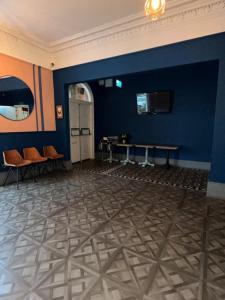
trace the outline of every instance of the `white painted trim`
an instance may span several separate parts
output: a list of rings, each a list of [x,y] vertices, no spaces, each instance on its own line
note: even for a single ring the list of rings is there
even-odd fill
[[[122,32],[129,31],[133,29],[139,29],[139,27],[147,26],[147,27],[152,29],[166,23],[168,26],[168,21],[171,22],[176,18],[181,17],[184,21],[185,17],[195,16],[206,15],[207,12],[211,12],[219,7],[222,8],[224,4],[223,0],[217,1],[219,0],[202,0],[182,1],[174,0],[172,1],[168,1],[165,15],[164,15],[156,21],[152,22],[149,18],[144,15],[144,11],[117,20],[109,23],[104,24],[77,34],[61,39],[49,44],[49,48],[52,52],[56,52],[64,49],[69,47],[78,46],[85,43],[91,42],[95,40],[111,36]]]
[[[209,197],[221,199],[225,199],[225,183],[212,182],[210,181],[208,182],[207,193],[207,197]]]
[[[69,98],[69,111],[70,109],[70,104],[71,102],[80,104],[81,105],[90,105],[91,107],[91,121],[92,127],[90,128],[91,130],[92,145],[91,146],[91,157],[89,158],[94,159],[95,157],[95,135],[94,116],[94,96],[91,89],[90,85],[87,83],[78,83],[79,85],[85,89],[90,99],[89,101],[84,101],[71,98]],[[72,150],[71,134],[70,132],[71,130],[70,125],[69,126],[70,144],[70,154]],[[69,114],[69,124],[72,124],[70,122],[70,112]]]
[[[162,46],[218,33],[225,31],[225,5],[224,0],[167,0],[167,6],[165,15],[154,23],[144,16],[144,11],[94,28],[48,44],[32,35],[28,36],[25,34],[0,26],[0,52],[51,69],[58,69],[94,61]],[[53,62],[55,66],[50,66]]]
[[[141,13],[129,17],[80,34],[72,37],[72,39],[61,40],[51,46],[50,50],[53,55],[55,63],[55,69],[57,69],[108,58],[153,48],[193,39],[225,31],[225,11],[224,0],[217,1],[205,0],[199,0],[197,1],[188,1],[173,7],[168,7],[165,15],[156,22],[152,22]]]

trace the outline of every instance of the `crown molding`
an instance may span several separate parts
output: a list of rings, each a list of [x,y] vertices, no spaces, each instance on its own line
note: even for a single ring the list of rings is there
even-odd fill
[[[165,15],[155,22],[151,21],[140,13],[116,22],[102,26],[96,30],[96,28],[83,34],[77,35],[71,40],[64,40],[51,47],[50,52],[52,53],[55,64],[54,69],[58,69],[85,63],[117,56],[176,43],[197,38],[222,32],[225,32],[225,0],[199,0],[189,1],[169,0]]]
[[[17,31],[14,30],[14,29],[0,25],[0,32],[7,35],[12,37],[13,38],[19,40],[28,44],[31,46],[37,47],[38,48],[44,51],[49,51],[49,45],[43,41],[44,40],[39,39],[33,35],[26,35]]]
[[[71,36],[54,42],[49,45],[49,50],[52,54],[66,49],[83,46],[88,46],[89,44],[93,44],[93,42],[100,42],[106,38],[114,39],[112,38],[118,39],[119,35],[130,34],[134,30],[138,30],[151,31],[152,29],[156,30],[160,25],[166,24],[170,24],[176,22],[179,18],[183,19],[185,18],[194,16],[195,17],[202,15],[207,15],[213,11],[217,11],[221,9],[225,12],[225,0],[192,0],[194,1],[186,0],[181,1],[179,0],[167,0],[166,14],[156,21],[151,21],[145,16],[143,12],[120,19],[110,23],[105,24],[83,32]]]
[[[182,41],[225,31],[225,0],[167,0],[166,13],[158,20],[154,22],[145,17],[143,11],[136,14],[91,29],[48,44],[32,36],[27,36],[19,32],[14,31],[9,28],[5,28],[0,25],[0,37],[1,43],[0,48],[0,52],[51,69],[51,61],[55,64],[54,69],[57,69],[83,63],[148,49]]]

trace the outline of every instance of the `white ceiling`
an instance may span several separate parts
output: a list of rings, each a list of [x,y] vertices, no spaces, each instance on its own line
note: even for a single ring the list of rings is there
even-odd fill
[[[0,26],[29,37],[39,40],[48,45],[71,36],[117,20],[143,11],[145,0],[0,0]]]

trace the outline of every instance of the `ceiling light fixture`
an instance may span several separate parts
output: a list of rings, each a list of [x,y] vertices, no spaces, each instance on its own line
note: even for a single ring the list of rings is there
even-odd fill
[[[146,16],[150,16],[150,18],[154,21],[158,19],[158,18],[164,14],[165,10],[165,5],[166,7],[165,0],[146,0],[145,5],[145,12]]]

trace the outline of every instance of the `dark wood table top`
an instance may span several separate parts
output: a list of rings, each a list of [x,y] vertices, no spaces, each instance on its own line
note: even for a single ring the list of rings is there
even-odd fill
[[[165,144],[124,144],[120,143],[115,145],[118,145],[116,146],[123,147],[130,147],[145,148],[149,148],[153,149],[153,148],[161,150],[171,150],[175,151],[179,149],[180,147],[179,145]]]

